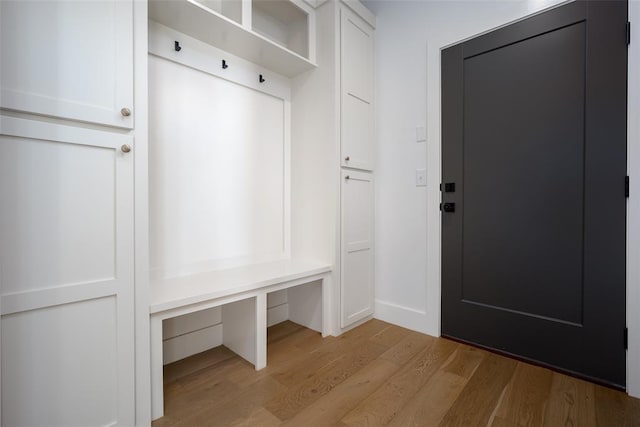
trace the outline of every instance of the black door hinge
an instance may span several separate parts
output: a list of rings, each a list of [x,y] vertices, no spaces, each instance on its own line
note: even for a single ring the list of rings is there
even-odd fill
[[[629,22],[627,22],[626,29],[626,38],[627,46],[629,46],[631,42],[631,23]]]
[[[624,349],[627,350],[628,350],[628,328],[625,327],[624,332]]]
[[[626,176],[625,179],[625,197],[629,199],[630,191],[629,176]]]

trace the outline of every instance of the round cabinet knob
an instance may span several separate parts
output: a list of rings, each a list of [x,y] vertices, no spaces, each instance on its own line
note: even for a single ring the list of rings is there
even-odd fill
[[[345,156],[345,161],[350,161],[350,157],[348,155],[346,158]]]
[[[131,150],[131,146],[127,144],[125,144],[121,146],[121,151],[124,153],[129,153]]]
[[[131,110],[128,108],[125,107],[121,109],[121,115],[125,117],[127,117],[131,115]]]

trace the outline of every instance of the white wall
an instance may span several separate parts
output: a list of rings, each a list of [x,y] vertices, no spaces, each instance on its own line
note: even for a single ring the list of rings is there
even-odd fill
[[[440,47],[505,24],[552,4],[554,0],[518,0],[493,2],[475,1],[370,1],[365,4],[377,15],[376,44],[377,117],[376,252],[376,317],[434,335],[439,335],[440,300],[439,281],[439,257],[428,257],[428,253],[439,249],[439,229],[427,229],[428,220],[438,221],[440,169],[439,128],[439,53]],[[415,169],[427,168],[428,187],[415,187]],[[427,142],[416,142],[416,130],[418,126],[427,126]]]
[[[440,149],[440,48],[506,24],[562,2],[555,0],[467,1],[373,1],[364,2],[377,16],[376,42],[377,102],[376,263],[376,317],[436,336],[440,334],[440,219],[439,215]],[[640,298],[640,267],[629,261],[628,308],[630,335],[628,389],[631,395],[640,395],[640,331],[633,328],[640,324],[640,314],[633,310]],[[630,111],[637,111],[640,105],[639,94],[632,92],[640,83],[634,80],[640,66],[640,38],[636,29],[630,51]],[[640,248],[640,219],[636,213],[640,208],[640,201],[634,202],[633,184],[629,218],[629,260],[636,259]],[[630,128],[630,172],[640,168],[640,154],[633,149],[639,144],[640,131],[636,126]],[[415,170],[427,168],[427,187],[415,187]],[[416,143],[415,130],[417,126],[427,126],[427,142]],[[640,22],[640,2],[631,1],[630,18]]]

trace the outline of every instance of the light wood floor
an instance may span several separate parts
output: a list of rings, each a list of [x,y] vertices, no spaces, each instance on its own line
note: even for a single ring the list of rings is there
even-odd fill
[[[274,426],[279,425],[304,426],[358,425],[427,426],[640,426],[640,401],[620,392],[441,338],[433,338],[376,320],[372,320],[340,337],[321,338],[319,334],[290,322],[280,324],[268,329],[268,367],[256,373],[251,365],[222,346],[165,367],[165,416],[153,423],[153,427],[170,426]]]

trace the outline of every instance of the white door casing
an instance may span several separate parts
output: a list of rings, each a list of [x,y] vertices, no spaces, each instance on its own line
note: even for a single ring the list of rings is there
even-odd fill
[[[0,117],[0,300],[2,425],[134,425],[134,328],[133,237],[133,153],[122,151],[123,145],[133,146],[132,136],[9,117]]]
[[[0,4],[0,49],[2,56],[0,63],[0,107],[8,109],[60,118],[126,128],[133,128],[133,0],[61,1],[32,0],[28,1],[3,0]],[[122,113],[123,108],[129,109],[130,114]]]
[[[374,209],[374,185],[372,173],[349,170],[342,170],[341,175],[341,300],[341,327],[345,327],[372,314],[374,309],[374,237],[373,233],[374,221],[373,215]]]

